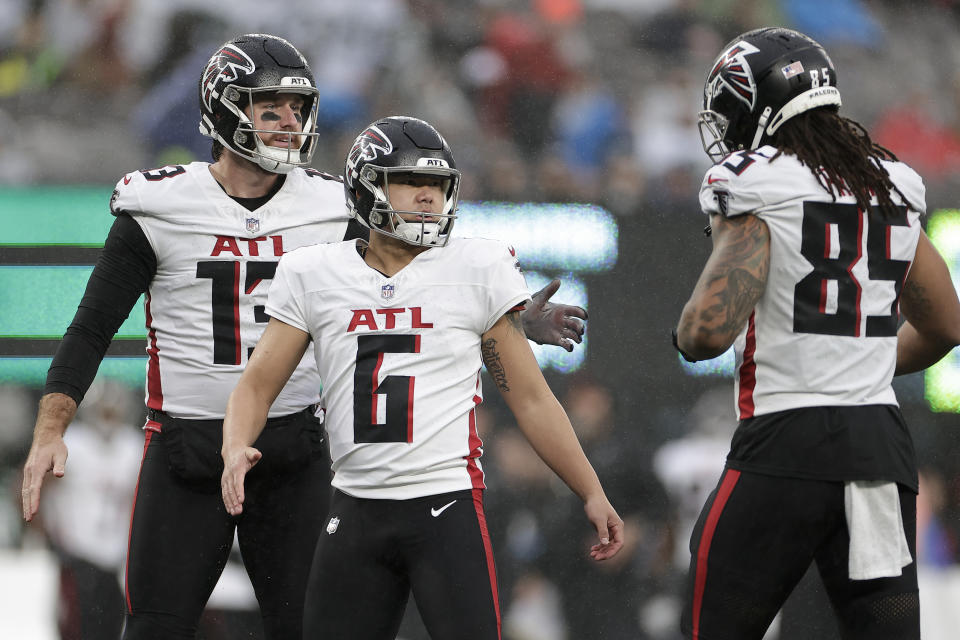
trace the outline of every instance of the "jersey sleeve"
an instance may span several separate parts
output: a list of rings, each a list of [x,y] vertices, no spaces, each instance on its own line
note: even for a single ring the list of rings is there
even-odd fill
[[[531,297],[514,248],[500,243],[496,243],[496,257],[491,263],[485,274],[488,295],[486,320],[480,334],[489,330],[502,316]]]
[[[924,182],[919,174],[907,165],[901,162],[886,161],[882,164],[887,170],[891,180],[906,200],[904,204],[922,215],[926,215],[926,194]],[[895,192],[892,196],[895,202],[899,202],[900,198]]]
[[[269,290],[265,310],[268,315],[305,332],[309,333],[304,300],[303,273],[300,267],[300,258],[304,249],[293,251],[282,256],[279,262]]]
[[[115,217],[125,213],[139,212],[143,209],[139,188],[145,181],[144,176],[138,171],[134,171],[122,177],[117,183],[110,199],[110,211]]]
[[[721,162],[707,170],[702,181],[699,198],[702,211],[708,215],[718,214],[729,218],[753,212],[762,208],[766,203],[757,184],[763,166],[751,156],[759,153],[741,151],[729,155]]]

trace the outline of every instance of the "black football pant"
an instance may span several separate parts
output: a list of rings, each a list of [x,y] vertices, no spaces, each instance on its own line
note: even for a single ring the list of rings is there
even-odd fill
[[[691,566],[682,626],[685,637],[695,640],[760,640],[785,601],[812,563],[816,562],[844,640],[920,640],[918,584],[915,561],[904,567],[900,576],[867,580],[851,580],[848,576],[849,541],[844,502],[844,483],[764,475],[727,469],[705,505],[691,537]],[[901,516],[910,553],[916,559],[916,494],[900,485]]]
[[[411,591],[425,626],[433,640],[498,640],[500,636],[500,617],[494,561],[482,503],[482,490],[476,489],[403,500],[359,499],[335,490],[326,528],[320,535],[308,588],[305,609],[304,640],[393,640],[397,635]]]
[[[122,640],[193,640],[205,605],[227,561],[236,531],[241,553],[260,606],[266,639],[288,640],[301,638],[304,594],[311,560],[329,503],[329,461],[325,450],[318,449],[319,427],[306,411],[272,428],[270,422],[256,444],[265,457],[246,477],[244,512],[236,519],[226,513],[222,500],[219,473],[214,473],[220,440],[221,421],[180,421],[183,433],[168,429],[170,418],[153,416],[163,423],[163,432],[148,431],[132,517],[125,596],[127,613]],[[281,464],[264,464],[270,457]],[[268,441],[274,439],[274,452]],[[288,452],[293,459],[282,459]],[[178,452],[171,457],[171,447]]]

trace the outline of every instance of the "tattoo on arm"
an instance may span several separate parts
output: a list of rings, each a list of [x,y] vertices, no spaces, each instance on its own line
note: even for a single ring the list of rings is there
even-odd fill
[[[930,318],[931,312],[931,297],[926,289],[923,285],[908,278],[904,284],[901,295],[901,304],[912,318],[914,323],[922,323]]]
[[[493,338],[489,338],[481,341],[481,355],[488,372],[494,380],[501,393],[510,391],[506,373],[502,363],[500,354],[497,350],[497,340]],[[512,311],[504,314],[510,326],[516,331],[525,339],[525,335],[522,322],[521,312],[517,311]]]
[[[496,349],[497,341],[491,337],[481,342],[481,351],[483,360],[488,372],[494,380],[501,393],[510,391],[505,371],[502,364],[499,353]]]
[[[524,331],[521,312],[517,311],[511,311],[506,314],[506,318],[512,327],[526,339],[526,336]]]
[[[744,269],[735,269],[729,273],[726,279],[726,286],[717,293],[714,304],[704,309],[701,314],[702,321],[711,331],[727,334],[736,334],[742,329],[754,307],[757,300],[763,291],[763,285],[761,281]]]
[[[704,332],[735,336],[744,326],[764,290],[769,270],[769,250],[766,242],[767,232],[765,223],[752,216],[742,224],[732,225],[727,231],[726,244],[712,270],[713,274],[707,284],[709,303],[701,310],[700,319]]]

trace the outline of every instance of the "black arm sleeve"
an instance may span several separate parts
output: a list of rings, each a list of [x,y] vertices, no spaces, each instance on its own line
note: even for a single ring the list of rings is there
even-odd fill
[[[79,404],[93,380],[109,345],[117,331],[141,295],[146,292],[157,270],[156,255],[140,227],[129,215],[119,215],[111,228],[72,322],[58,347],[47,375],[44,393],[58,392],[68,395]]]
[[[351,218],[348,222],[348,225],[343,240],[345,241],[358,239],[369,240],[369,229],[360,224],[355,218]]]

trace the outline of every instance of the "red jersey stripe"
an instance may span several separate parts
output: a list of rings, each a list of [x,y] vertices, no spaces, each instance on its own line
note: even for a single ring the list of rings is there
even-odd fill
[[[145,297],[145,320],[148,331],[148,344],[147,351],[148,357],[147,380],[147,389],[148,395],[147,404],[148,408],[163,410],[163,394],[159,363],[159,354],[157,343],[156,330],[153,325],[153,320],[151,312],[151,296],[148,291]]]
[[[753,417],[755,409],[753,394],[756,384],[756,364],[754,360],[754,356],[756,349],[756,334],[755,311],[750,315],[746,337],[746,342],[743,354],[743,360],[739,370],[739,392],[738,405],[741,419]]]

